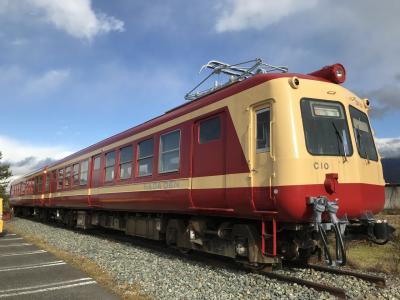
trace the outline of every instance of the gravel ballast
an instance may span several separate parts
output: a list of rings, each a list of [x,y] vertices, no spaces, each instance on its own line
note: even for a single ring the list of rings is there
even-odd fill
[[[24,219],[15,218],[9,222],[11,226],[28,235],[33,235],[54,247],[90,259],[111,275],[117,282],[122,284],[126,283],[140,287],[142,293],[158,299],[335,299],[331,294],[318,292],[296,284],[289,284],[267,278],[262,275],[250,273],[240,270],[215,266],[198,261],[145,247],[133,243],[116,241],[96,236],[73,231]],[[297,269],[293,270],[283,270],[279,272],[307,280],[344,288],[350,298],[361,299],[400,299],[400,281],[398,277],[386,276],[389,287],[383,289],[377,288],[372,284],[349,276],[339,276],[311,270]]]

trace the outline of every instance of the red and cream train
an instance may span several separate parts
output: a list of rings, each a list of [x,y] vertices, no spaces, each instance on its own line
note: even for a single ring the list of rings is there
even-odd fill
[[[385,242],[390,234],[390,226],[372,217],[384,207],[384,183],[379,155],[376,150],[368,117],[369,103],[367,99],[361,99],[339,84],[344,82],[346,73],[342,65],[336,64],[309,74],[292,74],[281,68],[272,68],[276,72],[267,72],[260,61],[248,68],[213,62],[206,65],[215,72],[231,76],[227,83],[204,92],[190,95],[191,101],[147,122],[104,140],[13,182],[11,189],[11,202],[15,215],[38,215],[42,220],[56,219],[70,226],[84,228],[99,226],[123,231],[127,234],[165,241],[169,245],[187,250],[194,249],[231,257],[250,266],[279,263],[283,260],[306,259],[321,248],[325,250],[325,257],[330,264],[345,264],[344,235],[365,236],[376,242]],[[329,254],[327,236],[331,232],[338,241],[337,258]]]

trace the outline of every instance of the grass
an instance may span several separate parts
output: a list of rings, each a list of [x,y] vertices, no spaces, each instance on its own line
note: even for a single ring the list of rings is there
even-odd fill
[[[378,216],[378,218],[387,219],[389,223],[396,228],[395,236],[394,240],[389,242],[385,245],[377,245],[367,241],[359,241],[348,243],[348,251],[347,253],[349,265],[359,269],[370,271],[375,271],[393,274],[400,274],[400,216],[399,212],[384,212]]]
[[[38,238],[35,236],[27,234],[15,228],[12,224],[6,223],[6,230],[17,234],[21,236],[30,243],[34,244],[40,248],[45,250],[68,263],[69,264],[84,272],[94,279],[102,286],[118,295],[124,300],[150,300],[151,298],[140,293],[139,287],[128,283],[124,284],[117,283],[110,275],[93,261],[81,256],[64,251],[48,244],[43,240]]]

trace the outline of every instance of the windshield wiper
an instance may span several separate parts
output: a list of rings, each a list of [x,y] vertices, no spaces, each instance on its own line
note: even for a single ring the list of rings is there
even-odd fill
[[[338,139],[342,145],[343,149],[343,154],[344,154],[343,156],[345,161],[347,161],[347,158],[346,151],[343,139],[341,135],[340,134],[340,133],[335,124],[334,121],[331,121],[332,124],[334,128],[336,135]],[[340,154],[340,151],[339,152]]]
[[[368,165],[370,162],[370,160],[368,154],[367,148],[366,146],[362,147],[364,148],[364,153],[365,157],[364,157],[367,161]],[[360,144],[360,149],[362,149],[361,138],[361,134],[358,133]],[[359,133],[359,130],[358,131]]]

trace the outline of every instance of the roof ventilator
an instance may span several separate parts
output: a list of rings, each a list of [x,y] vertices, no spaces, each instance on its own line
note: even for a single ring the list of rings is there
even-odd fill
[[[288,68],[283,66],[275,66],[265,63],[259,58],[247,61],[235,64],[230,65],[219,61],[213,60],[209,61],[206,65],[202,66],[199,72],[199,74],[202,70],[207,68],[213,71],[207,76],[198,84],[191,90],[185,95],[185,99],[189,101],[195,100],[206,95],[230,85],[236,82],[244,80],[257,74],[263,74],[271,72],[278,71],[285,73],[288,72]],[[216,80],[213,87],[205,90],[200,91],[196,90],[214,75],[220,75],[221,73],[230,77],[226,83],[220,83]]]

